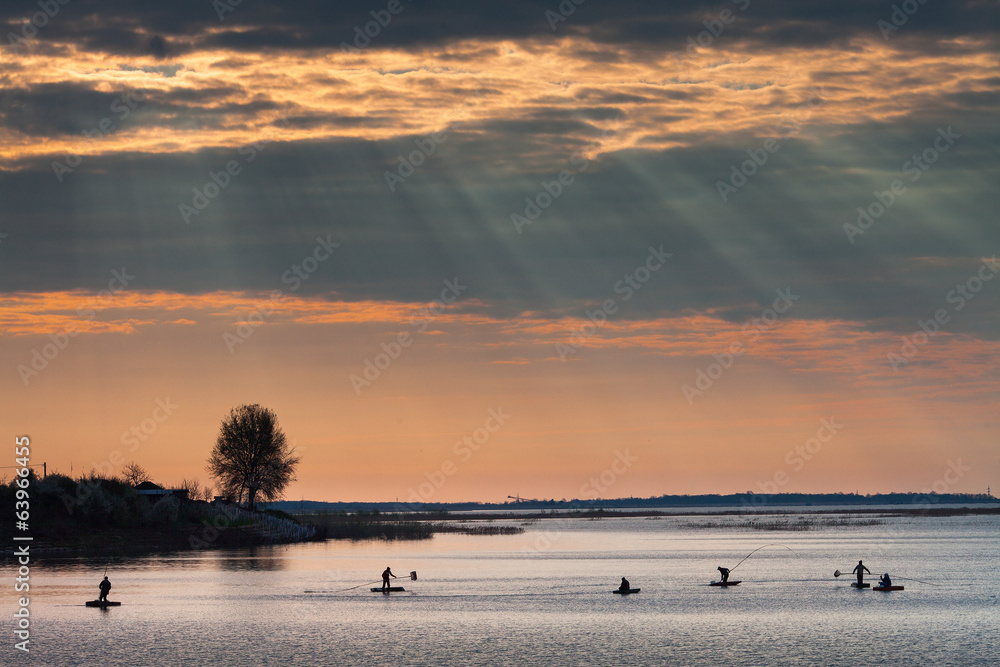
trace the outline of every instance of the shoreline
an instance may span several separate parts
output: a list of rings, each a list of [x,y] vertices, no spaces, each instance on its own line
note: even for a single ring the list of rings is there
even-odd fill
[[[1000,506],[993,507],[931,508],[918,509],[914,508],[887,509],[883,508],[817,509],[735,509],[712,511],[683,511],[599,509],[595,510],[539,511],[526,511],[522,513],[499,512],[493,513],[451,513],[446,516],[427,517],[426,521],[443,520],[513,520],[559,518],[627,518],[713,516],[757,516],[824,515],[846,514],[851,515],[916,516],[942,517],[972,515],[993,515],[1000,514]]]
[[[320,528],[316,537],[308,540],[264,540],[235,526],[223,528],[202,546],[191,547],[191,533],[172,534],[159,531],[132,531],[93,535],[70,544],[40,539],[31,545],[31,555],[60,558],[137,557],[155,554],[188,553],[220,549],[250,549],[310,542],[343,541],[378,541],[391,542],[429,539],[438,533],[463,533],[473,535],[511,535],[525,532],[522,527],[482,526],[496,521],[529,522],[551,519],[686,518],[694,517],[765,518],[800,516],[823,517],[845,515],[861,518],[921,517],[988,516],[1000,515],[1000,507],[959,507],[955,508],[922,508],[875,509],[869,508],[792,510],[787,509],[668,512],[653,510],[580,510],[561,512],[430,513],[384,514],[377,517],[365,516],[363,521],[353,514],[329,515],[327,524],[313,524]],[[691,526],[692,531],[723,528],[738,528],[742,525],[707,524]],[[779,524],[762,524],[760,529],[779,531],[789,529]],[[5,549],[0,552],[0,561],[14,558],[14,549]],[[336,525],[358,530],[355,534],[337,532]],[[318,515],[304,513],[297,516],[305,520]],[[463,527],[456,525],[465,523],[477,525]]]

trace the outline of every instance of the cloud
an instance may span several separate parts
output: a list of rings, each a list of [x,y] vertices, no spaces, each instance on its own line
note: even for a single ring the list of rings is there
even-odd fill
[[[558,40],[567,35],[586,35],[596,42],[640,49],[655,47],[678,51],[686,46],[686,39],[706,30],[703,21],[718,21],[721,10],[728,8],[735,15],[718,40],[738,41],[761,49],[779,46],[838,46],[861,34],[882,39],[875,22],[890,19],[891,5],[863,0],[801,4],[792,0],[777,2],[733,2],[710,8],[694,0],[665,4],[642,1],[582,4],[553,31],[545,11],[558,11],[558,4],[547,0],[520,2],[514,5],[470,7],[450,0],[430,0],[418,3],[402,2],[401,9],[371,40],[370,49],[418,48],[468,40],[504,41],[531,38]],[[159,59],[172,52],[182,54],[194,50],[219,49],[245,51],[337,49],[354,38],[354,30],[374,20],[369,12],[385,8],[353,3],[300,6],[272,2],[242,3],[220,19],[212,5],[192,0],[159,6],[145,4],[119,7],[110,16],[106,5],[92,0],[74,0],[73,7],[67,7],[47,25],[41,38],[117,55],[148,53]],[[891,39],[910,43],[913,49],[926,40],[996,34],[998,9],[992,4],[969,0],[959,3],[924,4]],[[0,20],[10,29],[19,29],[24,9],[12,5],[0,10]]]
[[[371,8],[297,8],[245,2],[221,22],[203,2],[94,15],[85,0],[63,9],[29,49],[5,65],[0,120],[5,132],[0,189],[11,219],[0,272],[12,290],[98,289],[112,267],[133,267],[143,289],[199,294],[225,290],[281,288],[283,273],[309,253],[318,235],[332,234],[349,249],[304,283],[303,294],[337,293],[358,300],[426,303],[445,278],[462,277],[491,314],[536,311],[553,318],[576,313],[605,297],[643,259],[647,246],[665,244],[675,255],[621,315],[632,320],[698,310],[738,321],[780,286],[800,290],[804,300],[795,317],[858,322],[872,330],[906,330],[935,307],[982,255],[1000,246],[992,224],[991,183],[996,180],[997,62],[985,6],[969,4],[965,13],[924,6],[889,42],[873,26],[887,8],[869,3],[749,5],[711,44],[674,58],[716,11],[692,2],[668,9],[654,3],[583,4],[554,35],[543,16],[552,3],[523,3],[511,11],[489,8],[471,12],[448,3],[407,4],[369,47],[351,54],[338,47]],[[843,227],[902,175],[903,163],[930,146],[939,127],[954,127],[964,137],[852,245]],[[978,317],[956,318],[953,330],[991,338],[997,333],[998,291],[985,289],[970,306]],[[110,134],[84,139],[126,89],[142,94],[142,104]],[[512,221],[567,169],[574,181],[519,234]],[[770,138],[781,146],[726,202],[718,190]],[[395,191],[385,181],[434,132],[445,137]],[[222,174],[227,183],[206,207],[186,220],[179,211]],[[71,9],[89,18],[69,31]],[[221,170],[235,160],[240,172],[228,177]],[[961,263],[919,264],[927,256]],[[917,51],[910,34],[934,46]]]
[[[6,127],[34,138],[58,135],[77,135],[96,131],[102,119],[112,117],[111,107],[121,94],[96,90],[81,82],[42,83],[29,88],[5,88],[0,94],[0,121]]]
[[[136,335],[178,325],[194,330],[202,340],[215,340],[251,320],[281,339],[290,338],[309,345],[334,337],[355,350],[406,331],[430,346],[443,344],[431,340],[445,335],[449,354],[493,366],[562,365],[556,345],[574,345],[571,361],[625,355],[631,365],[669,363],[679,396],[683,383],[694,384],[698,369],[713,363],[739,344],[741,352],[730,364],[739,372],[767,369],[848,383],[860,391],[898,391],[914,397],[932,398],[946,382],[952,399],[982,397],[983,392],[995,389],[990,380],[1000,369],[1000,343],[953,332],[944,327],[929,337],[913,337],[919,328],[902,337],[893,331],[871,331],[853,321],[795,318],[791,310],[776,320],[762,320],[760,310],[744,320],[725,319],[715,314],[694,313],[638,319],[610,317],[594,328],[586,316],[551,317],[542,313],[524,313],[516,319],[484,314],[481,301],[459,299],[433,315],[434,328],[422,333],[416,325],[427,317],[429,303],[341,300],[332,295],[307,297],[287,292],[278,298],[267,292],[214,292],[201,295],[125,290],[108,297],[86,292],[15,293],[0,299],[0,326],[11,345],[24,339],[23,347],[71,331],[76,336]],[[905,359],[894,368],[890,353]]]

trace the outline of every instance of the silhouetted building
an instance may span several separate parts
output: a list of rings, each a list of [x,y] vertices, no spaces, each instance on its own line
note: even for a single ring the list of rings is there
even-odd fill
[[[173,496],[184,501],[188,499],[188,489],[166,489],[150,481],[145,481],[135,487],[137,491],[140,495],[153,496],[158,498],[165,496]]]

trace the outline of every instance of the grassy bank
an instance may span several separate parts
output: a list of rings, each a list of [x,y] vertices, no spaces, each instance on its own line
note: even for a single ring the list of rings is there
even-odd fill
[[[450,522],[447,513],[381,514],[377,511],[348,513],[343,512],[290,515],[279,510],[252,511],[230,504],[218,504],[170,496],[154,496],[141,493],[120,479],[91,475],[73,479],[57,473],[41,479],[32,476],[27,490],[30,516],[26,534],[33,536],[32,551],[37,554],[114,556],[162,551],[241,547],[329,539],[422,540],[441,532],[477,535],[505,535],[521,533],[525,529],[514,526],[483,525],[479,522]],[[1,555],[12,556],[14,522],[2,522],[0,526]],[[0,485],[0,505],[13,509],[18,487],[12,483]]]
[[[28,530],[22,533],[32,537],[32,551],[36,553],[121,554],[153,551],[252,546],[323,538],[322,531],[303,524],[293,517],[277,510],[251,512],[234,506],[187,500],[173,496],[152,496],[141,494],[130,485],[118,479],[92,475],[74,479],[53,473],[43,479],[32,477],[27,489],[29,508]],[[13,482],[0,486],[0,505],[13,508],[18,487]],[[0,526],[0,537],[5,547],[13,543],[13,522],[3,522]]]

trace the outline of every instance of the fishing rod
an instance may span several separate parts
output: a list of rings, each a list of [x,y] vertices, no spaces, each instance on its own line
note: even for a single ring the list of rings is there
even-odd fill
[[[914,581],[925,584],[934,586],[938,586],[942,584],[939,584],[925,581],[917,579],[902,577],[890,577],[893,581],[897,580],[908,581]],[[846,575],[851,573],[844,573],[836,569],[833,576],[838,577],[842,575]]]
[[[343,592],[378,583],[382,583],[382,579],[368,582],[347,588],[331,591],[306,590],[305,593],[336,593]],[[411,571],[408,578],[411,580],[417,580],[417,571]]]
[[[765,548],[770,547],[781,547],[787,549],[797,556],[799,556],[799,554],[790,548],[785,545],[777,544],[766,544],[752,551],[737,564],[737,565],[730,569],[730,573],[737,568],[741,564],[751,556],[758,551]]]

